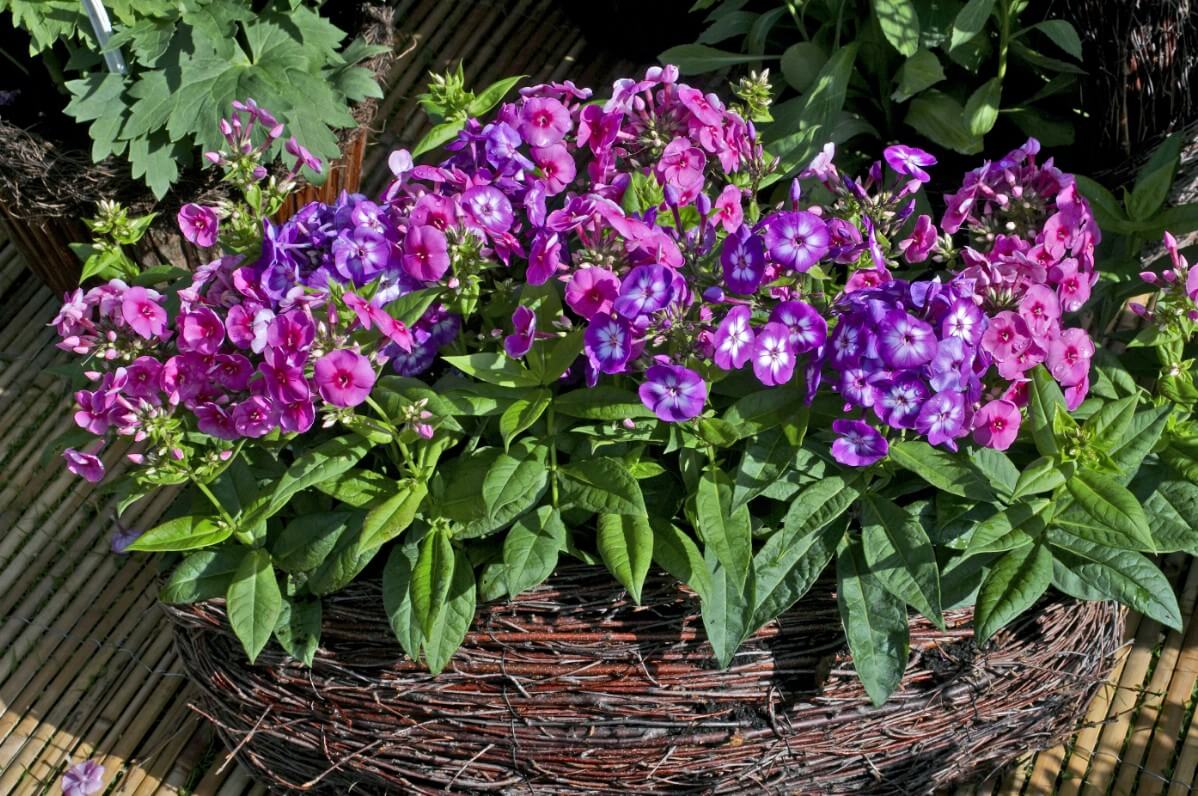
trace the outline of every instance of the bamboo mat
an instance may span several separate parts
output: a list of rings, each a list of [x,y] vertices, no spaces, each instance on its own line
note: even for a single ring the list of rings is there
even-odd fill
[[[65,471],[59,459],[41,461],[43,446],[73,425],[62,382],[45,369],[68,359],[54,348],[51,321],[59,300],[32,278],[10,245],[0,245],[0,538],[0,794],[60,794],[59,778],[69,763],[91,758],[105,766],[106,794],[228,796],[265,793],[226,754],[187,705],[192,695],[155,602],[156,561],[143,556],[116,557],[109,550],[114,504]],[[1012,771],[961,794],[1189,794],[1198,766],[1198,723],[1191,721],[1198,670],[1198,623],[1187,622],[1186,633],[1164,633],[1156,623],[1132,616],[1119,668],[1090,708],[1089,724],[1066,746],[1036,755]],[[385,156],[395,146],[412,146],[429,127],[415,102],[431,71],[442,71],[463,61],[469,87],[479,89],[506,75],[527,74],[530,82],[570,78],[580,85],[601,86],[635,65],[615,60],[584,40],[553,0],[407,0],[398,4],[401,57],[390,75],[365,169],[367,192],[376,192],[388,178]],[[1198,596],[1198,568],[1188,558],[1170,560],[1188,621]],[[172,497],[166,493],[128,520],[140,528],[150,527]],[[113,448],[107,455],[109,468],[120,469],[120,450]]]

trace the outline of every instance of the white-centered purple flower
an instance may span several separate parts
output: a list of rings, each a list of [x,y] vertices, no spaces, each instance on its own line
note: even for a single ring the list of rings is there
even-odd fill
[[[931,445],[943,445],[953,451],[957,450],[956,439],[966,433],[964,399],[960,392],[951,389],[939,391],[926,401],[920,409],[915,422],[915,429],[925,436]]]
[[[931,393],[928,387],[918,376],[905,374],[879,390],[873,409],[881,420],[894,428],[910,429],[915,427],[916,418],[923,404]]]
[[[104,789],[104,767],[90,759],[76,764],[68,769],[63,776],[61,785],[64,796],[92,796]]]
[[[728,290],[735,294],[748,295],[755,293],[764,280],[766,264],[764,243],[747,226],[741,225],[736,231],[726,237],[721,249],[720,260],[723,271],[724,283]]]
[[[782,323],[770,322],[758,331],[753,344],[752,361],[755,375],[765,386],[773,386],[787,383],[793,375],[797,357],[790,340],[790,329]]]
[[[623,279],[620,294],[613,303],[615,311],[626,318],[633,319],[659,310],[667,306],[673,296],[672,286],[675,274],[670,268],[660,265],[642,265],[635,268]]]
[[[686,367],[670,364],[655,364],[646,371],[646,380],[638,390],[642,402],[660,419],[666,422],[679,422],[694,418],[702,412],[707,396],[707,386],[698,373]]]
[[[966,299],[959,299],[952,302],[947,313],[941,323],[941,334],[947,337],[958,337],[970,346],[976,346],[980,341],[987,325],[987,320],[983,312],[973,301]]]
[[[510,200],[497,188],[487,185],[479,185],[466,190],[462,195],[462,206],[473,220],[489,232],[502,233],[511,228],[513,221],[513,209]]]
[[[829,252],[830,239],[825,220],[814,214],[806,211],[774,213],[765,220],[765,244],[771,259],[781,267],[798,272],[806,272]]]
[[[741,369],[752,353],[755,336],[750,324],[751,312],[747,306],[739,305],[728,312],[718,328],[714,340],[714,351],[713,358],[716,365],[725,371]]]
[[[584,333],[584,348],[592,362],[602,373],[611,374],[624,372],[632,353],[633,335],[631,327],[626,320],[618,316],[597,316],[592,318]]]
[[[882,323],[878,338],[878,345],[882,360],[890,367],[902,369],[918,367],[930,361],[935,354],[937,342],[935,334],[930,325],[900,310],[896,310],[887,313]]]
[[[827,338],[827,322],[815,308],[803,301],[792,300],[780,302],[771,312],[769,319],[786,325],[790,331],[790,342],[795,353],[804,353],[815,349],[823,345]]]
[[[867,423],[857,420],[835,420],[832,425],[832,429],[838,436],[831,446],[832,455],[839,463],[853,467],[863,467],[871,465],[888,455],[888,442],[878,431]]]

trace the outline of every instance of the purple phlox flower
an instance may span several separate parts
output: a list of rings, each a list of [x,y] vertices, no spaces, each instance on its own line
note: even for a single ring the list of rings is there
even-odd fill
[[[391,152],[388,158],[388,166],[394,176],[398,178],[402,178],[414,168],[414,161],[409,151],[402,148]]]
[[[192,410],[197,419],[197,428],[204,434],[224,440],[236,440],[241,436],[238,432],[231,415],[223,407],[211,402],[197,404]]]
[[[913,177],[921,182],[927,182],[931,178],[923,168],[935,165],[937,161],[935,157],[920,149],[903,145],[894,145],[884,149],[883,156],[889,166],[898,174]]]
[[[937,391],[962,390],[969,375],[968,371],[972,364],[973,352],[960,337],[945,337],[939,341],[935,355],[929,366],[931,387]]]
[[[74,415],[74,420],[78,426],[92,434],[99,436],[106,433],[110,425],[109,415],[115,403],[115,397],[108,390],[99,390],[93,391],[81,390],[75,393],[76,404],[78,408]]]
[[[570,309],[582,317],[588,320],[599,314],[606,314],[611,311],[614,302],[620,291],[620,279],[613,273],[605,268],[589,267],[577,270],[572,275],[565,291],[565,300]]]
[[[930,216],[925,214],[919,216],[910,236],[898,244],[903,253],[904,259],[909,263],[920,263],[926,261],[937,240],[937,232]]]
[[[1067,258],[1053,266],[1050,270],[1050,278],[1056,281],[1058,297],[1060,302],[1061,309],[1066,312],[1075,312],[1081,309],[1090,296],[1092,286],[1097,274],[1085,275],[1080,270],[1078,262],[1075,258]]]
[[[701,149],[693,145],[688,138],[676,137],[666,147],[656,167],[658,177],[662,184],[668,188],[674,188],[678,193],[676,204],[690,204],[702,188],[704,180],[703,172],[706,162],[706,157]]]
[[[846,367],[855,365],[860,361],[868,341],[868,333],[860,321],[843,318],[834,330],[830,343],[831,352],[830,357],[831,363],[838,367]]]
[[[973,439],[978,444],[998,450],[1007,450],[1017,437],[1021,422],[1020,410],[1015,404],[1007,400],[999,399],[984,404],[975,414],[972,421]]]
[[[751,356],[755,375],[765,386],[773,386],[787,383],[792,377],[796,361],[796,356],[790,338],[790,329],[784,324],[776,322],[769,322],[756,333]]]
[[[248,358],[240,354],[215,355],[210,374],[215,381],[227,390],[238,392],[247,390],[254,371],[253,365]]]
[[[775,306],[770,315],[770,320],[785,324],[790,331],[790,340],[793,351],[799,354],[821,347],[827,339],[827,322],[815,308],[803,301],[792,300],[782,302]]]
[[[179,334],[176,341],[180,351],[191,351],[206,355],[216,354],[225,338],[225,328],[220,318],[211,308],[202,306],[181,315],[178,320]]]
[[[987,320],[983,312],[972,300],[964,299],[959,299],[951,302],[947,313],[941,322],[941,334],[947,337],[958,337],[970,346],[976,346],[980,341],[987,326]]]
[[[801,180],[812,177],[827,185],[838,175],[834,164],[835,146],[831,141],[824,145],[819,154],[815,156],[807,168],[803,170],[799,176]]]
[[[920,409],[915,422],[915,429],[925,436],[931,445],[943,445],[953,451],[957,450],[956,439],[966,433],[965,418],[965,403],[961,394],[953,390],[945,390],[936,393],[927,400]]]
[[[352,233],[339,235],[333,243],[332,250],[335,267],[340,275],[357,284],[364,284],[390,265],[392,254],[392,245],[384,235],[366,226],[359,226]]]
[[[213,359],[194,353],[185,353],[168,358],[160,371],[160,385],[163,392],[167,393],[171,405],[183,404],[187,405],[197,398],[208,386],[208,375]]]
[[[577,169],[574,159],[563,144],[554,144],[548,147],[532,148],[532,159],[541,173],[541,181],[548,195],[553,196],[562,192],[577,177]]]
[[[525,100],[522,105],[519,118],[519,132],[532,147],[545,147],[558,143],[572,129],[572,121],[569,111],[559,100],[547,97],[534,97]]]
[[[202,248],[208,248],[215,245],[218,237],[219,221],[217,214],[213,209],[193,203],[187,203],[178,211],[177,220],[181,232],[186,240]]]
[[[240,436],[255,438],[262,437],[274,430],[278,425],[278,414],[277,409],[273,402],[262,396],[252,396],[237,404],[233,409],[231,419],[236,432]]]
[[[818,215],[805,211],[775,213],[765,220],[765,244],[772,260],[787,269],[804,273],[828,253],[830,241],[826,223]]]
[[[750,324],[751,312],[748,307],[740,305],[731,309],[720,324],[714,339],[714,353],[713,358],[717,366],[724,370],[736,370],[741,368],[753,353],[755,336]]]
[[[564,264],[562,260],[562,238],[556,233],[541,230],[537,234],[530,248],[526,273],[526,281],[531,285],[540,285],[548,281]]]
[[[841,464],[853,467],[863,467],[871,465],[888,455],[888,444],[885,438],[874,428],[867,423],[859,420],[835,420],[831,427],[838,437],[833,443],[831,449],[833,457]]]
[[[298,171],[301,165],[306,167],[318,174],[322,173],[323,169],[323,164],[321,160],[315,156],[306,148],[300,144],[296,138],[292,135],[285,144],[285,150],[297,159],[294,171]],[[392,152],[392,157],[405,151]]]
[[[764,280],[766,265],[764,243],[743,224],[725,238],[721,251],[720,257],[725,284],[731,292],[746,295],[756,292]]]
[[[457,211],[453,198],[431,193],[421,196],[413,207],[409,218],[410,226],[415,227],[430,226],[443,233],[456,223]]]
[[[305,376],[303,367],[289,362],[286,354],[279,349],[270,348],[265,351],[265,361],[259,365],[258,370],[263,374],[268,393],[276,403],[285,403],[309,398],[311,389]]]
[[[127,376],[124,391],[129,397],[150,400],[156,400],[158,395],[162,362],[151,356],[141,356],[134,360],[126,369]]]
[[[138,286],[126,290],[121,299],[121,317],[141,338],[148,339],[156,337],[161,338],[166,334],[167,313],[165,309],[157,303],[161,297],[157,292]]]
[[[643,403],[660,419],[667,422],[679,422],[694,418],[702,412],[707,396],[707,386],[699,374],[689,368],[672,364],[656,364],[646,370],[646,380],[640,387],[638,392]]]
[[[830,245],[828,253],[828,257],[838,264],[849,264],[856,261],[864,245],[861,232],[856,225],[844,219],[836,218],[831,218],[826,221]]]
[[[886,387],[880,387],[873,409],[882,421],[895,428],[911,429],[915,427],[916,418],[922,406],[930,394],[928,387],[918,376],[908,373],[898,377]]]
[[[527,354],[535,340],[537,319],[534,310],[520,304],[515,310],[512,316],[514,332],[504,338],[504,348],[508,355],[516,360]]]
[[[91,483],[99,483],[103,478],[106,471],[103,461],[96,455],[98,447],[91,452],[81,452],[73,448],[69,448],[64,451],[63,456],[70,472],[85,479]]]
[[[466,190],[461,197],[462,207],[474,221],[489,232],[500,233],[507,231],[513,224],[513,211],[511,203],[505,195],[495,187],[487,185],[479,185]]]
[[[667,306],[673,297],[673,288],[674,272],[668,267],[661,265],[643,265],[635,268],[623,279],[620,294],[614,302],[613,307],[618,314],[630,319],[654,312]]]
[[[890,367],[905,369],[918,367],[932,360],[936,350],[936,336],[930,325],[900,310],[896,310],[887,313],[879,330],[878,343],[882,360]]]
[[[272,318],[267,327],[267,341],[269,345],[289,355],[306,354],[315,337],[315,324],[308,312],[300,310],[285,313]]]
[[[315,420],[315,407],[313,401],[309,398],[303,398],[279,403],[278,408],[278,423],[283,432],[304,434],[311,429]]]
[[[845,407],[846,411],[854,407],[869,408],[874,405],[877,395],[877,389],[873,383],[870,373],[860,366],[844,369],[841,373],[841,378],[837,388],[846,400]]]
[[[450,263],[447,238],[436,226],[424,225],[409,228],[404,240],[402,261],[404,270],[415,279],[428,282],[439,280],[449,268]]]
[[[104,786],[103,780],[104,772],[104,767],[90,759],[76,764],[68,769],[63,776],[61,785],[64,796],[91,796],[103,790]]]
[[[142,532],[136,529],[125,527],[118,519],[114,518],[114,523],[116,527],[110,537],[110,549],[114,554],[123,555],[126,553],[128,547],[142,535]]]
[[[373,367],[368,359],[356,351],[345,349],[339,349],[327,353],[314,363],[314,378],[320,395],[326,402],[335,406],[346,407],[357,406],[366,400],[375,381],[376,375]]]
[[[589,358],[596,369],[603,373],[612,374],[624,372],[633,350],[633,332],[631,326],[624,318],[614,315],[597,315],[592,318],[584,333],[584,346]]]

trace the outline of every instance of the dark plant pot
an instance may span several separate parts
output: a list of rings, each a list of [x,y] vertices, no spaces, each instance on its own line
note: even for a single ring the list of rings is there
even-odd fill
[[[78,141],[49,139],[43,132],[23,128],[0,116],[0,219],[31,271],[57,294],[76,288],[82,265],[68,244],[91,239],[82,219],[93,216],[100,199],[115,199],[139,214],[155,210],[160,214],[139,252],[145,265],[157,265],[176,251],[192,266],[202,261],[203,254],[180,239],[174,220],[179,207],[189,202],[214,202],[230,194],[216,170],[195,167],[184,172],[167,196],[158,202],[141,181],[132,179],[127,162],[111,158],[96,164]],[[342,190],[357,191],[360,181],[366,141],[377,103],[370,99],[352,108],[357,128],[340,131],[342,158],[328,165],[327,178],[320,186],[302,183],[279,214],[286,218],[302,205],[314,200],[333,201]],[[357,4],[355,35],[374,43],[391,44],[393,7],[370,0]],[[388,52],[365,64],[383,81],[395,57]]]
[[[438,677],[405,658],[391,635],[378,582],[361,581],[324,600],[322,644],[309,671],[272,644],[251,667],[227,625],[222,600],[164,608],[173,621],[181,659],[201,692],[196,709],[213,723],[237,757],[261,781],[280,790],[322,793],[648,793],[683,792],[921,793],[987,776],[1031,750],[1049,747],[1071,733],[1109,669],[1122,635],[1122,610],[1111,604],[1048,599],[980,649],[973,644],[970,608],[947,611],[945,631],[915,617],[911,623],[911,655],[901,688],[882,707],[872,707],[851,668],[830,584],[820,584],[792,610],[748,640],[727,670],[718,669],[705,640],[695,598],[664,577],[651,577],[638,608],[602,569],[567,567],[531,593],[480,607],[464,644]]]

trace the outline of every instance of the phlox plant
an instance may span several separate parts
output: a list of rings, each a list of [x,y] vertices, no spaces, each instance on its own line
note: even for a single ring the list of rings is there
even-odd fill
[[[262,137],[283,134],[249,101],[224,126],[229,147],[208,157],[245,191],[245,204],[184,208],[178,219],[187,238],[216,252],[211,263],[169,286],[116,279],[69,296],[56,322],[63,347],[80,355],[88,384],[76,394],[78,439],[64,454],[72,471],[122,491],[122,508],[162,485],[185,486],[171,519],[140,534],[121,532],[121,549],[177,554],[161,598],[172,603],[225,597],[231,625],[252,661],[274,636],[289,654],[309,663],[319,642],[321,599],[359,577],[382,578],[383,604],[401,647],[436,673],[450,664],[480,600],[498,600],[540,584],[564,558],[604,565],[637,602],[650,567],[661,567],[697,594],[714,656],[727,667],[748,635],[790,609],[825,571],[834,576],[849,649],[870,696],[879,703],[898,685],[908,657],[908,606],[942,625],[945,609],[976,602],[975,631],[982,644],[1053,586],[1082,599],[1119,599],[1173,627],[1181,621],[1169,584],[1145,554],[1181,544],[1145,513],[1128,485],[1164,430],[1171,409],[1140,390],[1116,361],[1104,363],[1078,318],[1097,278],[1092,254],[1101,234],[1073,179],[1042,158],[1034,141],[969,173],[938,219],[917,209],[936,158],[912,147],[891,145],[863,177],[839,172],[831,145],[813,160],[780,206],[761,206],[756,195],[776,166],[737,107],[683,83],[669,66],[616,82],[604,99],[568,82],[529,86],[486,118],[467,117],[435,166],[397,150],[388,161],[394,178],[380,196],[309,205],[281,224],[267,219],[285,185],[264,182]]]

